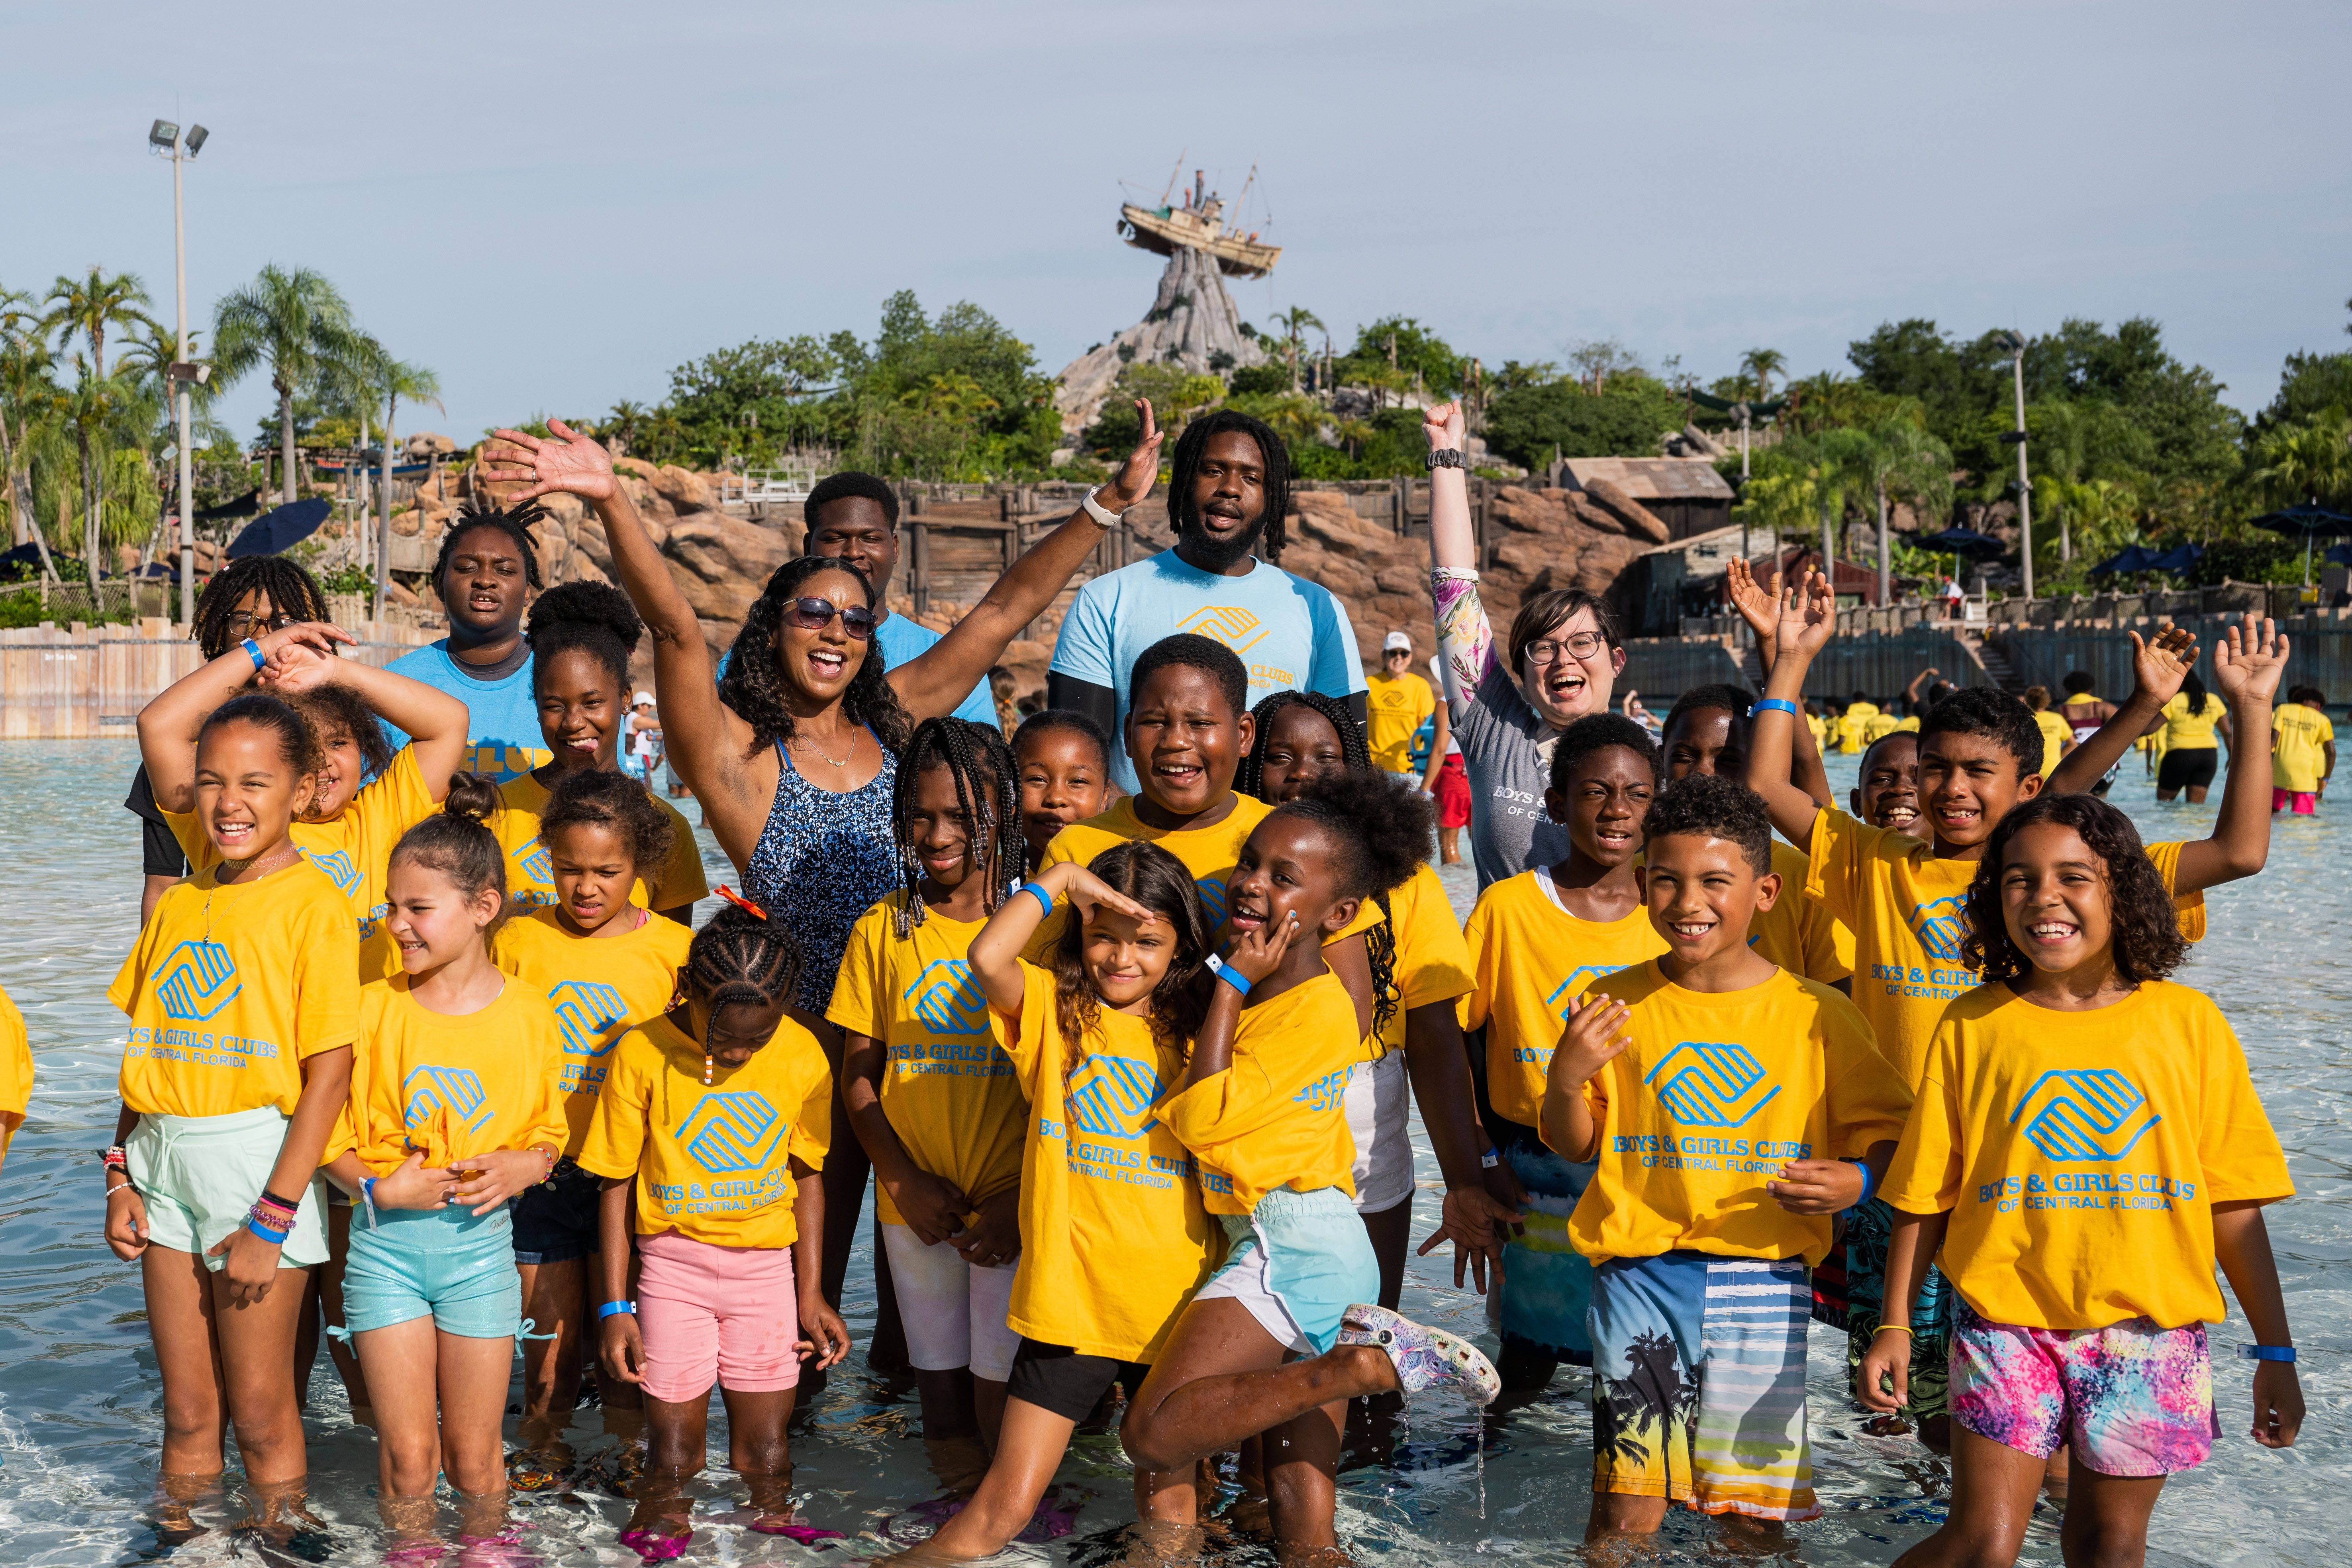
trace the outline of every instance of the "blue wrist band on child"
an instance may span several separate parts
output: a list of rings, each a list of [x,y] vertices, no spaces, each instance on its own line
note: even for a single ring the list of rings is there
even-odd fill
[[[1877,1178],[1870,1166],[1864,1161],[1855,1160],[1847,1162],[1856,1165],[1862,1173],[1863,1181],[1862,1190],[1852,1207],[1858,1208],[1868,1203],[1874,1194]]]
[[[248,1218],[244,1226],[247,1230],[259,1238],[273,1245],[282,1246],[290,1235],[290,1229],[286,1231],[273,1231],[264,1227],[256,1221]]]
[[[1251,982],[1213,954],[1210,960],[1211,966],[1218,978],[1233,987],[1245,997],[1251,990]]]
[[[265,668],[267,661],[257,642],[249,637],[242,640],[240,645],[250,659],[256,671]]]
[[[633,1301],[624,1300],[604,1302],[599,1309],[598,1315],[600,1321],[619,1314],[635,1315],[636,1306]]]
[[[1039,884],[1034,880],[1024,883],[1018,891],[1034,895],[1041,906],[1044,915],[1050,918],[1054,906],[1053,897]]]
[[[2297,1360],[2295,1349],[2291,1346],[2268,1346],[2241,1343],[2237,1350],[2238,1358],[2293,1363]]]
[[[1754,713],[1769,710],[1785,712],[1793,718],[1801,716],[1801,710],[1795,702],[1786,700],[1766,698],[1756,700],[1751,706],[1751,718]]]

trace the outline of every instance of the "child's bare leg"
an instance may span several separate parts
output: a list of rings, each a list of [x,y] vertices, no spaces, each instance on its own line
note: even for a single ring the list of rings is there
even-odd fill
[[[929,1542],[890,1560],[908,1563],[965,1562],[993,1556],[1027,1527],[1062,1461],[1076,1423],[1024,1400],[1013,1399],[1005,1402],[993,1460],[974,1495]],[[1135,1472],[1139,1508],[1150,1471]]]
[[[320,1268],[304,1268],[300,1289],[305,1300],[297,1318],[291,1363],[298,1409],[307,1407],[310,1379],[315,1364],[321,1332],[323,1295]]]
[[[1002,1425],[1007,1406],[1006,1382],[982,1377],[975,1373],[970,1378],[975,1424],[983,1446],[992,1456],[996,1449]]]
[[[347,1329],[343,1291],[352,1210],[347,1206],[330,1205],[324,1206],[330,1243],[329,1260],[315,1270],[324,1323],[333,1329]],[[373,1426],[372,1402],[359,1361],[347,1338],[327,1336],[330,1356],[344,1384],[355,1426]]]
[[[287,1502],[297,1497],[307,1470],[307,1453],[290,1366],[297,1321],[306,1304],[307,1271],[282,1268],[261,1301],[246,1307],[234,1307],[226,1272],[211,1276],[214,1328],[218,1345],[225,1402],[249,1486],[257,1493],[271,1492]]]
[[[523,1344],[523,1429],[526,1442],[543,1441],[562,1426],[561,1418],[577,1405],[585,1340],[588,1258],[576,1258],[550,1263],[519,1264],[522,1315],[531,1321],[533,1334],[553,1335],[551,1339],[527,1338]]]
[[[2070,1481],[2070,1448],[2063,1445],[2051,1455],[2045,1464],[2043,1485],[2045,1494],[2054,1501],[2063,1504],[2068,1497]]]
[[[2046,1461],[1954,1425],[1952,1428],[1952,1490],[1943,1528],[1897,1558],[1895,1568],[1969,1568],[2013,1563],[2020,1550],[2040,1491]]]
[[[1308,1411],[1264,1434],[1270,1512],[1281,1563],[1287,1564],[1334,1561],[1338,1551],[1335,1530],[1336,1476],[1347,1407],[1345,1399]]]
[[[722,1389],[721,1394],[730,1418],[731,1467],[749,1483],[754,1531],[771,1531],[794,1522],[790,1493],[793,1476],[786,1430],[795,1404],[797,1387],[751,1393]]]
[[[468,1338],[436,1331],[442,1464],[455,1489],[471,1499],[490,1499],[507,1490],[501,1428],[509,1372],[514,1357],[513,1337]]]
[[[1412,1208],[1410,1197],[1384,1210],[1360,1215],[1380,1269],[1381,1285],[1378,1304],[1393,1311],[1399,1305],[1410,1237]]]
[[[915,1371],[925,1439],[939,1441],[978,1436],[980,1426],[974,1387],[975,1381],[967,1367],[942,1371]]]
[[[645,1554],[646,1545],[681,1543],[691,1536],[690,1500],[683,1488],[700,1470],[707,1447],[708,1393],[699,1399],[673,1403],[647,1395],[643,1399],[649,1447],[645,1469],[635,1488],[635,1509],[622,1534],[623,1542]]]
[[[227,1415],[214,1326],[215,1304],[207,1269],[194,1254],[151,1245],[141,1259],[148,1321],[164,1388],[164,1435],[161,1468],[163,1476],[178,1482],[218,1478],[225,1467],[224,1443]]]
[[[2068,1568],[2140,1568],[2145,1562],[2148,1521],[2166,1477],[2120,1477],[2103,1474],[2086,1465],[2074,1469],[2061,1529],[2062,1555]]]
[[[1238,1301],[1222,1297],[1188,1306],[1164,1352],[1133,1401],[1122,1426],[1122,1441],[1135,1464],[1170,1472],[1330,1404],[1397,1388],[1394,1367],[1384,1352],[1370,1346],[1340,1346],[1322,1355],[1284,1364],[1285,1352]]]
[[[1660,1497],[1602,1492],[1594,1494],[1584,1538],[1588,1545],[1620,1537],[1644,1537],[1655,1534],[1662,1526],[1669,1500]]]
[[[361,1365],[381,1394],[376,1408],[380,1489],[390,1521],[396,1511],[402,1515],[395,1528],[408,1528],[405,1512],[390,1507],[399,1500],[432,1499],[441,1463],[436,1330],[429,1315],[404,1322],[355,1333],[352,1340]]]

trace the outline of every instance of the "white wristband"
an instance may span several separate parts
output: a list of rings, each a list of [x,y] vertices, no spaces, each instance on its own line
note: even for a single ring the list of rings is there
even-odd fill
[[[1098,523],[1107,528],[1115,526],[1123,520],[1124,511],[1115,512],[1101,505],[1097,499],[1101,487],[1087,491],[1082,502],[1082,509]]]

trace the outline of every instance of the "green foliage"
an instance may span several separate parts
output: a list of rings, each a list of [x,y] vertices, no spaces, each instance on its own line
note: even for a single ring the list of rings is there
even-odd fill
[[[1290,374],[1286,364],[1276,363],[1261,365],[1242,367],[1234,371],[1227,378],[1227,389],[1234,397],[1286,395],[1290,390]]]
[[[1416,376],[1432,397],[1444,398],[1456,395],[1466,382],[1467,360],[1410,316],[1388,316],[1360,329],[1354,344],[1337,364],[1337,374],[1341,384],[1377,385],[1375,378],[1391,368],[1390,340],[1394,339],[1394,369],[1404,388],[1412,385]]]
[[[1550,462],[1556,447],[1561,457],[1657,456],[1661,436],[1682,426],[1685,420],[1683,400],[1663,384],[1641,374],[1618,374],[1606,378],[1599,394],[1590,393],[1579,382],[1558,376],[1549,365],[1523,366],[1511,361],[1496,378],[1496,390],[1488,405],[1486,438],[1490,447],[1520,467],[1539,470]]]
[[[320,575],[320,587],[329,595],[373,595],[374,579],[372,570],[354,564],[347,564]]]
[[[2286,356],[2278,393],[2270,405],[2254,420],[2252,433],[2258,438],[2280,426],[2305,421],[2330,407],[2352,409],[2352,353],[2321,354],[2296,353]]]

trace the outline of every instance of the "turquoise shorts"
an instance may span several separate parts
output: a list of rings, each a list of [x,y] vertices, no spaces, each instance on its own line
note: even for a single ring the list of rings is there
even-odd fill
[[[129,1175],[145,1207],[150,1244],[200,1256],[208,1270],[219,1271],[226,1258],[207,1256],[209,1249],[244,1226],[249,1210],[264,1192],[281,1151],[289,1119],[272,1105],[203,1119],[143,1114],[125,1143]],[[299,1193],[296,1224],[280,1252],[280,1268],[299,1268],[323,1263],[328,1256],[325,1208],[316,1177]]]
[[[510,1219],[504,1205],[478,1218],[464,1205],[430,1210],[377,1210],[373,1229],[362,1216],[354,1220],[343,1286],[345,1330],[353,1335],[431,1316],[438,1331],[464,1338],[492,1339],[515,1336],[520,1326],[520,1287],[512,1252]]]
[[[1219,1215],[1228,1237],[1227,1261],[1196,1294],[1196,1300],[1227,1297],[1240,1301],[1276,1342],[1300,1354],[1318,1354],[1332,1348],[1345,1311],[1351,1305],[1378,1302],[1381,1276],[1364,1226],[1348,1194],[1337,1186],[1303,1193],[1284,1189],[1266,1194],[1249,1215]]]

